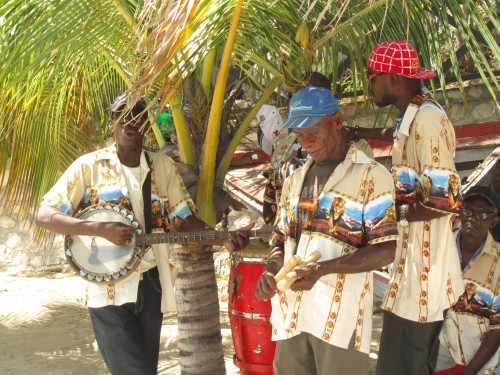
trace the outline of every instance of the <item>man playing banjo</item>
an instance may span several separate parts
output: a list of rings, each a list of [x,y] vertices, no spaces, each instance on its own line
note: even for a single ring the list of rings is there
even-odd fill
[[[195,215],[196,210],[173,161],[165,155],[145,152],[142,147],[144,135],[150,126],[145,101],[141,99],[134,105],[125,94],[116,98],[111,108],[110,128],[114,128],[115,145],[81,156],[72,164],[44,197],[36,218],[37,224],[51,231],[65,235],[84,236],[116,246],[118,255],[135,246],[134,238],[139,226],[111,220],[102,220],[108,206],[133,217],[133,223],[137,223],[148,232],[153,228],[163,227],[165,231],[175,228],[176,232],[198,231],[202,232],[211,229]],[[160,251],[160,245],[152,245],[152,251],[146,251],[140,264],[123,278],[113,278],[106,282],[89,282],[86,289],[85,303],[88,307],[99,349],[111,374],[128,375],[145,375],[157,373],[161,325],[164,311],[176,310],[167,251]],[[247,230],[254,226],[251,224],[235,234],[227,235],[226,241],[210,239],[197,242],[209,245],[224,245],[230,251],[242,250],[248,243]],[[88,220],[77,215],[98,206],[102,207],[100,220]],[[90,252],[98,252],[99,246],[91,245]]]

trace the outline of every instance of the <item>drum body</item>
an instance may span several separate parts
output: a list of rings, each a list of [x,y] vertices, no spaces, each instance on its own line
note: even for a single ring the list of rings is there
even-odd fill
[[[272,332],[272,327],[270,323],[271,307],[270,301],[261,301],[256,298],[255,293],[258,280],[263,271],[266,264],[265,258],[255,258],[241,257],[232,253],[229,284],[229,297],[228,312],[235,352],[233,359],[234,364],[240,369],[242,375],[273,374],[273,362],[276,344],[271,338]]]

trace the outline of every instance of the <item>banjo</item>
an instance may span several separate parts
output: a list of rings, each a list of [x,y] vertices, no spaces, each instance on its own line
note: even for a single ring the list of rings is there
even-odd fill
[[[237,232],[218,231],[214,230],[195,232],[155,232],[148,234],[143,234],[139,223],[132,213],[123,207],[113,204],[99,204],[87,207],[74,217],[84,220],[102,222],[120,222],[127,225],[132,225],[135,229],[135,234],[130,244],[124,247],[115,244],[102,237],[79,235],[65,235],[65,255],[71,267],[76,271],[78,275],[86,280],[96,283],[106,283],[118,281],[124,279],[137,269],[146,251],[148,245],[164,243],[171,244],[193,242],[207,240],[224,240]],[[247,231],[250,237],[262,237],[262,231],[258,236],[256,230]]]

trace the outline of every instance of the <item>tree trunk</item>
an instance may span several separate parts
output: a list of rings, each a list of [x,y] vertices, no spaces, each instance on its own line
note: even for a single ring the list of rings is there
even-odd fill
[[[220,310],[213,258],[213,251],[207,251],[200,247],[177,247],[171,254],[171,260],[174,264],[178,272],[175,284],[175,291],[178,314],[178,341],[181,375],[217,375],[226,373],[220,323]]]

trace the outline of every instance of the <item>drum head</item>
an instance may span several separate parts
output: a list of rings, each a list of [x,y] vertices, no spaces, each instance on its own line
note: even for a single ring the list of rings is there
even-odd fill
[[[94,282],[107,282],[121,279],[125,277],[138,266],[142,255],[142,247],[135,247],[133,240],[131,245],[124,247],[120,247],[102,237],[75,235],[66,237],[66,256],[71,266],[83,277]],[[81,212],[77,217],[85,220],[101,222],[120,222],[127,225],[133,225],[136,229],[136,235],[142,233],[139,224],[133,215],[127,210],[116,205],[107,204],[109,205],[96,205],[89,207]]]

